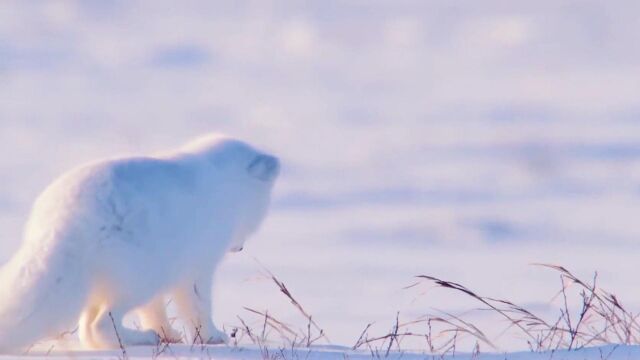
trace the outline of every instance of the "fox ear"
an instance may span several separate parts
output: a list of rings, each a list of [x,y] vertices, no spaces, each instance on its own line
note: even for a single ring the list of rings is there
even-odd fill
[[[264,181],[270,181],[274,179],[278,176],[280,166],[279,161],[276,157],[268,155],[258,155],[252,160],[247,168],[249,175],[257,179]]]

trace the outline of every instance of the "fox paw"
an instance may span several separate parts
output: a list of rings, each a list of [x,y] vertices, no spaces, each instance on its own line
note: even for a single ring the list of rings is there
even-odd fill
[[[204,342],[204,343],[212,345],[221,344],[227,344],[229,341],[229,336],[225,333],[217,329],[213,329],[208,336],[209,337],[203,338]]]
[[[162,342],[175,344],[184,342],[183,341],[183,334],[176,330],[172,328],[166,329],[164,328],[163,327],[159,333]]]

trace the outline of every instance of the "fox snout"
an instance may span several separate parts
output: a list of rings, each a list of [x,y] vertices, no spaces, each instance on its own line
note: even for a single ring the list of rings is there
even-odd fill
[[[278,175],[280,170],[280,163],[277,157],[269,155],[262,154],[255,157],[249,165],[247,169],[248,173],[253,177],[260,180],[267,182],[273,181]]]

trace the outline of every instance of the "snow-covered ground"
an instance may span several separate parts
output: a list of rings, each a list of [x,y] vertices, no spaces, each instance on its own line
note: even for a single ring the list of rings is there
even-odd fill
[[[378,359],[437,360],[548,360],[582,360],[587,359],[628,360],[640,358],[640,347],[632,346],[609,346],[572,351],[538,352],[487,353],[483,354],[471,353],[459,353],[443,356],[431,356],[416,352],[391,352],[376,355],[366,351],[353,351],[348,348],[337,347],[288,349],[278,348],[261,348],[255,347],[233,348],[217,346],[193,347],[186,345],[181,345],[161,350],[154,348],[132,348],[124,353],[120,351],[80,351],[36,354],[20,357],[24,359],[64,359],[68,358],[79,359],[123,358],[132,359],[165,358],[176,359],[211,359],[222,360],[233,359],[260,360],[264,359],[285,360],[297,360],[301,359],[312,360]],[[10,359],[14,357],[0,355],[0,359]]]
[[[636,286],[640,245],[640,100],[640,48],[638,44],[640,2],[632,1],[543,1],[511,3],[500,1],[322,1],[313,3],[252,1],[210,2],[32,1],[15,1],[0,4],[0,261],[6,260],[17,246],[31,201],[54,176],[83,161],[116,154],[147,153],[172,147],[206,131],[224,131],[260,144],[282,157],[284,167],[269,221],[242,253],[230,256],[218,272],[215,317],[229,331],[238,324],[237,314],[256,327],[261,321],[243,308],[259,309],[304,329],[306,323],[261,270],[264,265],[283,281],[335,344],[351,346],[368,323],[374,322],[371,333],[385,334],[393,325],[397,311],[405,322],[438,309],[458,314],[478,305],[445,289],[407,288],[422,273],[460,282],[485,295],[507,298],[554,318],[559,310],[548,303],[560,287],[557,274],[528,265],[535,262],[561,263],[587,279],[599,271],[599,283],[617,294],[628,308],[640,309],[640,294]],[[479,326],[500,331],[507,325],[492,316],[472,315]],[[520,338],[501,337],[498,342],[503,350],[527,348]],[[617,351],[611,358],[634,358]]]

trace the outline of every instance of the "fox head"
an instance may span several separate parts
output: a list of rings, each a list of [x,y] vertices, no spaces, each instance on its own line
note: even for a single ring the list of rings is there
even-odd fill
[[[197,156],[198,161],[205,170],[206,176],[206,181],[210,181],[216,195],[212,201],[219,202],[221,211],[234,213],[235,225],[231,242],[229,246],[229,251],[239,251],[243,249],[246,239],[257,230],[265,216],[270,202],[271,192],[280,171],[280,162],[277,157],[258,150],[244,142],[221,134],[212,134],[199,139],[185,146],[183,150]]]

